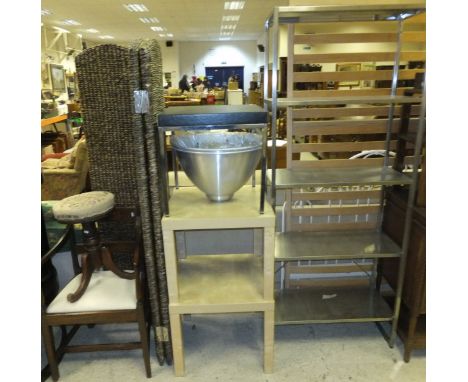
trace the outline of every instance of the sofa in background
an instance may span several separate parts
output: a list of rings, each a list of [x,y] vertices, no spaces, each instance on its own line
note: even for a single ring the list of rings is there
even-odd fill
[[[42,175],[41,200],[60,200],[66,197],[80,193],[86,188],[87,178],[89,169],[88,150],[84,137],[75,144],[70,153],[66,153],[58,155],[54,155],[44,158],[41,164]]]

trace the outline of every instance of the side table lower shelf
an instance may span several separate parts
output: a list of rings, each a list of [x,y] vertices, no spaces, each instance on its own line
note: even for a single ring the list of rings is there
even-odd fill
[[[263,311],[274,302],[265,300],[263,296],[263,257],[251,254],[224,254],[222,255],[193,255],[179,261],[178,277],[179,287],[179,301],[171,304],[171,312],[182,314],[212,313],[247,312]]]
[[[263,294],[263,257],[252,254],[225,254],[221,255],[193,255],[179,261],[178,275],[179,297],[178,302],[168,304],[169,308],[174,359],[175,376],[183,376],[185,372],[182,327],[182,314],[191,314],[262,312],[264,319],[264,373],[271,373],[273,369],[274,325],[274,300],[265,300]]]

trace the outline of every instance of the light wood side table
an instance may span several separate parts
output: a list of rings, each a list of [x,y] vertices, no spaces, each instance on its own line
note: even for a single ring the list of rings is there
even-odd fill
[[[169,296],[169,307],[175,376],[185,375],[184,351],[181,320],[183,314],[202,314],[260,312],[264,314],[264,373],[271,373],[273,369],[274,343],[274,244],[275,216],[271,207],[266,204],[264,214],[259,214],[258,201],[260,197],[260,187],[245,186],[236,192],[232,200],[222,203],[211,202],[201,191],[194,187],[183,187],[175,190],[170,200],[170,216],[163,216],[162,223]],[[176,243],[175,232],[195,230],[246,229],[253,229],[253,244],[252,253],[228,254],[215,254],[179,256]]]

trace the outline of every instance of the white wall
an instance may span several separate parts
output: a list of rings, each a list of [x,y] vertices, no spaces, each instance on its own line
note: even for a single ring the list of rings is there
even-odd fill
[[[179,64],[179,42],[174,41],[172,47],[167,47],[165,41],[159,41],[162,57],[163,73],[169,72],[171,73],[172,87],[177,87],[180,79]]]
[[[244,81],[243,88],[245,93],[249,87],[249,83],[252,78],[252,73],[258,72],[257,61],[257,45],[256,41],[208,41],[204,42],[179,42],[179,70],[180,76],[186,73],[189,77],[193,75],[205,75],[205,67],[218,66],[244,66]],[[163,54],[163,65],[165,59]]]

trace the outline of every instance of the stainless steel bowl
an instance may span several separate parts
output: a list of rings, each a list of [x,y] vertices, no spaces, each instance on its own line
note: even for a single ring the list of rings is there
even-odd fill
[[[236,191],[245,184],[254,171],[261,157],[262,147],[262,137],[258,134],[238,132],[225,132],[221,133],[198,133],[171,137],[171,144],[176,153],[182,167],[189,178],[199,189],[205,193],[210,200],[219,202],[230,200]]]

